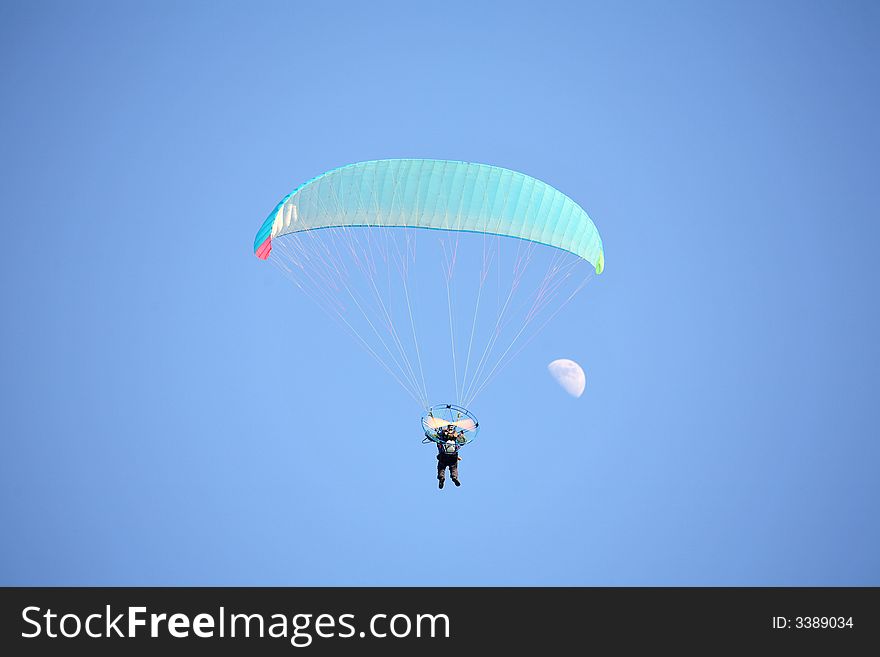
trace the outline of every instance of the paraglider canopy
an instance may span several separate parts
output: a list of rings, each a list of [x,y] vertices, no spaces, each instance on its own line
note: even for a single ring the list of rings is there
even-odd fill
[[[284,235],[324,228],[361,226],[406,227],[509,236],[554,247],[571,253],[591,263],[598,275],[604,270],[604,251],[599,233],[587,213],[574,201],[548,184],[521,173],[489,165],[456,161],[419,159],[391,159],[359,162],[328,171],[299,186],[278,203],[261,226],[254,241],[255,255],[264,261],[270,257],[273,240]]]
[[[479,423],[473,414],[463,407],[451,404],[440,404],[430,407],[422,418],[422,424],[425,435],[425,441],[444,442],[447,438],[447,432],[454,432],[456,442],[462,445],[470,443],[475,439],[479,429]]]

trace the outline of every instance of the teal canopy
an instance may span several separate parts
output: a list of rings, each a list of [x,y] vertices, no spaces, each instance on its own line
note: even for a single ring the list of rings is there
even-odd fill
[[[255,253],[265,260],[271,251],[271,240],[287,234],[322,228],[364,226],[387,227],[407,227],[482,233],[513,237],[549,245],[572,253],[591,263],[599,274],[605,269],[602,241],[595,226],[585,211],[570,198],[547,184],[521,173],[488,165],[455,161],[412,159],[394,159],[356,163],[329,171],[303,184],[282,200],[267,218],[255,238]]]

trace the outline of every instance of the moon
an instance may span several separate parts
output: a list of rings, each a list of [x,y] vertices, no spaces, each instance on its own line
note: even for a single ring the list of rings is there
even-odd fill
[[[572,360],[568,359],[557,359],[548,364],[547,368],[550,374],[563,389],[571,396],[578,398],[583,394],[586,382],[585,373],[579,364]]]

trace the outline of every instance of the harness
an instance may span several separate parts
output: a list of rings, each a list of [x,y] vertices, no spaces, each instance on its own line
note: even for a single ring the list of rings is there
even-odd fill
[[[441,453],[447,456],[453,456],[457,455],[459,449],[459,445],[453,440],[448,440],[442,443],[438,443],[438,447]]]

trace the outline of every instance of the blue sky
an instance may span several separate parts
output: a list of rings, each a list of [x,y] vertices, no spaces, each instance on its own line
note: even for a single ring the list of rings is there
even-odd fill
[[[880,532],[876,387],[880,365],[877,281],[878,6],[869,2],[403,3],[95,3],[4,2],[0,7],[2,219],[0,358],[0,583],[7,585],[880,585]],[[276,201],[304,180],[346,162],[389,157],[430,157],[485,162],[533,174],[569,194],[592,214],[606,245],[606,270],[499,378],[473,408],[483,424],[480,440],[464,452],[462,487],[437,491],[432,447],[419,444],[419,409],[344,333],[273,269],[252,255],[253,235]],[[587,392],[575,401],[547,376],[545,364],[558,357],[576,358],[587,370]],[[382,419],[380,444],[361,435],[363,412]]]

